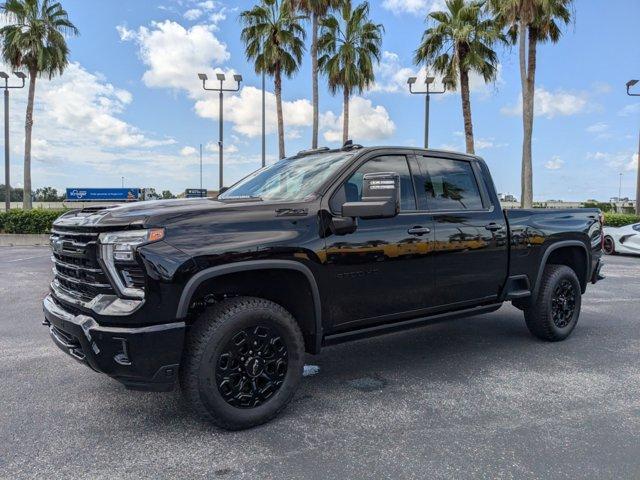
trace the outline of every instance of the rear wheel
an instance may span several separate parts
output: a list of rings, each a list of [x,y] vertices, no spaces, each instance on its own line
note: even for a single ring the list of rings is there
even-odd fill
[[[547,265],[544,270],[537,299],[524,311],[527,326],[531,333],[541,339],[549,341],[558,341],[563,340],[569,336],[577,324],[581,306],[581,287],[575,272],[570,268],[564,265]]]
[[[603,249],[604,253],[608,255],[612,255],[616,253],[615,250],[615,242],[611,236],[605,236],[603,244]]]
[[[295,319],[281,306],[267,300],[250,297],[236,297],[219,303],[203,313],[192,327],[188,335],[180,375],[180,384],[183,395],[193,410],[201,417],[223,428],[233,430],[248,428],[269,421],[284,409],[293,396],[301,380],[304,363],[304,344],[302,335]]]

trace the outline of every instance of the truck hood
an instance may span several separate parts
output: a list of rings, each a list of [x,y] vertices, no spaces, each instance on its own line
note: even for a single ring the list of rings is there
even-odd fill
[[[276,202],[249,200],[220,201],[208,198],[190,199],[160,200],[126,204],[121,206],[114,206],[106,208],[92,207],[71,211],[58,218],[54,223],[54,227],[89,227],[102,229],[106,227],[126,227],[131,225],[142,226],[163,226],[175,219],[180,218],[188,214],[211,213],[218,211],[239,211],[273,209],[275,216],[281,210],[289,211],[288,205],[281,202]],[[298,213],[307,214],[300,211]]]

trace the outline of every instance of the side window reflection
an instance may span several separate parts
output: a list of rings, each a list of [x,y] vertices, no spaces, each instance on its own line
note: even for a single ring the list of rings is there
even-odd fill
[[[470,162],[420,156],[418,160],[422,171],[421,179],[419,183],[419,195],[425,195],[428,209],[433,211],[456,210],[479,210],[483,208],[482,200]]]

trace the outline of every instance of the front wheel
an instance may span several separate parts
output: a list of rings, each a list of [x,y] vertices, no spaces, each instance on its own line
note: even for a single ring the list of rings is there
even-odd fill
[[[233,430],[244,429],[264,423],[276,416],[291,400],[301,380],[304,363],[304,341],[297,323],[290,313],[279,305],[264,299],[249,297],[235,297],[219,303],[204,312],[191,328],[187,338],[180,373],[180,383],[182,394],[192,409],[202,418],[222,428]]]
[[[544,270],[537,299],[524,311],[527,328],[535,336],[546,341],[560,341],[566,339],[574,329],[578,321],[581,305],[581,287],[575,272],[570,268],[564,265],[547,265]]]

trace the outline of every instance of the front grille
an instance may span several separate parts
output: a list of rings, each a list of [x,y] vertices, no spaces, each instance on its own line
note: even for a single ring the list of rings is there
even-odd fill
[[[106,275],[103,271],[98,261],[98,233],[78,231],[60,228],[53,228],[50,240],[53,253],[52,257],[54,276],[54,285],[62,290],[66,295],[84,302],[90,301],[100,294],[114,294],[114,291]]]

